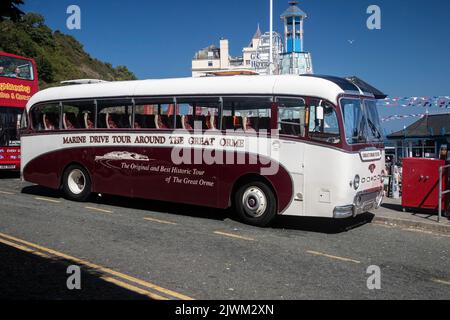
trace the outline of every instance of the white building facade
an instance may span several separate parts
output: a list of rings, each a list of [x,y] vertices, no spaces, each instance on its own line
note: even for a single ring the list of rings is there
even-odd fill
[[[280,16],[284,23],[284,39],[276,32],[273,33],[273,64],[272,69],[270,63],[270,32],[262,33],[259,26],[248,46],[242,49],[242,56],[238,57],[231,57],[229,50],[229,41],[226,39],[221,39],[219,48],[212,45],[197,52],[192,61],[192,77],[199,77],[221,75],[247,74],[262,75],[272,74],[276,75],[283,74],[313,74],[313,69],[312,58],[310,52],[305,52],[303,43],[304,37],[304,21],[308,16],[297,6],[298,2],[292,0],[288,9]]]

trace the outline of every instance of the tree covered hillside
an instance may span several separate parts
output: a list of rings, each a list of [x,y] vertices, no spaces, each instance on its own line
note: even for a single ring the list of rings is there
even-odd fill
[[[62,33],[59,31],[52,31],[45,23],[44,17],[38,14],[32,13],[28,13],[16,19],[0,19],[0,51],[3,51],[35,59],[37,66],[41,89],[47,87],[56,85],[65,80],[86,78],[99,79],[111,81],[118,80],[132,80],[136,79],[135,75],[124,66],[118,66],[114,68],[111,64],[102,62],[92,57],[84,51],[83,45],[73,37]]]

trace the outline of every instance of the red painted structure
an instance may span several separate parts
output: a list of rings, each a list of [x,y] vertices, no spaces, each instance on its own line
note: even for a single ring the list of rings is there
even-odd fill
[[[415,158],[405,158],[403,161],[403,189],[402,206],[405,208],[412,208],[421,209],[438,210],[439,202],[439,168],[445,166],[446,162],[442,160]],[[442,181],[444,192],[448,187],[449,176],[444,171],[444,175]],[[443,198],[442,208],[446,211],[449,207],[449,200],[447,196]]]
[[[38,83],[38,77],[34,60],[11,54],[0,52],[0,170],[19,170],[20,166],[20,156],[21,152],[19,138],[19,124],[23,110],[31,97],[39,90]],[[21,77],[14,74],[15,68],[20,70],[20,66],[29,72],[26,77]]]

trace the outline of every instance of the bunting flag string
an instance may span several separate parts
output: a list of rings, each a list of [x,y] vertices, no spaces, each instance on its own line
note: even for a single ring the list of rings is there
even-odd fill
[[[409,114],[405,115],[393,115],[385,117],[381,119],[381,122],[384,123],[397,120],[401,120],[411,118],[422,118],[426,116],[426,114]]]
[[[432,97],[403,97],[387,98],[378,102],[378,106],[391,107],[417,107],[430,108],[435,107],[443,109],[450,109],[450,96],[436,96]]]

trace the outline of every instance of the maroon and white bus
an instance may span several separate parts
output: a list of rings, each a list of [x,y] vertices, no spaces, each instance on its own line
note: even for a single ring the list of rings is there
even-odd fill
[[[244,222],[264,227],[278,215],[341,218],[353,217],[378,207],[383,200],[384,154],[383,138],[374,95],[348,80],[331,77],[305,76],[236,76],[232,77],[171,79],[104,83],[68,86],[44,90],[34,96],[27,105],[28,126],[22,135],[22,173],[25,180],[39,185],[62,190],[70,200],[85,201],[92,192],[197,205],[218,208],[234,207]]]

